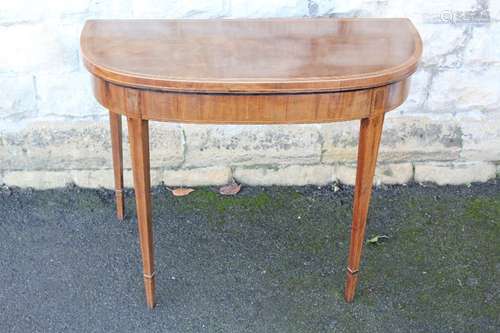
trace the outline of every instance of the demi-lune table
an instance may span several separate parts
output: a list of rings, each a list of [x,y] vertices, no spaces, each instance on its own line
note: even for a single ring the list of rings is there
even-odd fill
[[[151,212],[148,121],[214,124],[290,124],[323,123],[360,119],[360,128],[351,236],[344,298],[349,302],[353,300],[357,282],[371,191],[385,113],[401,105],[408,96],[410,77],[415,71],[422,53],[422,44],[419,34],[408,19],[380,19],[288,18],[281,19],[142,20],[87,20],[81,35],[81,52],[85,66],[91,72],[95,97],[109,111],[116,196],[117,216],[122,220],[124,213],[121,116],[127,117],[146,298],[148,307],[154,307],[155,277]]]

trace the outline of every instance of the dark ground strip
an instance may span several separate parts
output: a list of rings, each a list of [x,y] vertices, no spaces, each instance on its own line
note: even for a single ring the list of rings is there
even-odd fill
[[[345,187],[335,191],[330,187],[246,187],[235,197],[222,197],[211,188],[202,188],[186,197],[173,197],[165,187],[154,188],[153,207],[157,276],[157,308],[153,311],[146,310],[143,292],[141,266],[132,192],[127,192],[126,221],[118,222],[115,218],[112,191],[83,189],[72,187],[58,190],[38,191],[2,188],[0,196],[0,332],[499,332],[500,326],[500,182],[493,181],[485,184],[443,187],[414,185],[377,188],[372,199],[367,236],[384,235],[390,237],[379,245],[366,245],[357,296],[353,304],[345,304],[342,297],[352,204],[352,188]]]

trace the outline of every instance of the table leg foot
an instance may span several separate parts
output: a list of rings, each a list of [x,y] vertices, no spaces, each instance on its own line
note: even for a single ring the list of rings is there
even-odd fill
[[[114,178],[115,188],[116,212],[117,217],[120,221],[124,219],[124,206],[123,183],[123,160],[122,137],[122,120],[121,115],[110,111],[109,113],[112,149]]]
[[[383,125],[384,117],[383,113],[372,118],[366,118],[361,120],[356,179],[353,208],[353,216],[346,282],[344,298],[348,303],[353,300],[358,280],[358,275],[365,233],[368,210],[371,196],[373,180]]]
[[[345,288],[345,292],[344,297],[346,302],[352,302],[354,298],[355,292],[356,287],[358,279],[358,272],[351,272],[348,267],[347,272]]]
[[[155,278],[154,274],[151,276],[144,275],[144,282],[146,298],[146,302],[149,309],[153,309],[155,306],[155,294],[154,296],[155,290]]]

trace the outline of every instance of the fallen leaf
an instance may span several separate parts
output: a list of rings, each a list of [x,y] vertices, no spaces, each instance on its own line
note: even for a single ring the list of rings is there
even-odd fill
[[[191,192],[195,191],[195,190],[191,188],[187,188],[182,187],[174,189],[169,189],[174,196],[176,196],[180,197],[189,195]]]
[[[219,189],[219,193],[222,195],[234,195],[240,192],[241,188],[241,184],[239,184],[235,182],[232,183],[224,186]]]
[[[388,239],[389,237],[385,235],[377,235],[367,240],[367,243],[370,244],[377,244],[383,239]]]

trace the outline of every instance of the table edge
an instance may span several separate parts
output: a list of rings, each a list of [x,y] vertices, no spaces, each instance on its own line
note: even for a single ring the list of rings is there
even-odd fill
[[[85,32],[91,22],[100,20],[87,20],[80,36],[80,52],[84,65],[90,73],[106,81],[123,86],[146,89],[151,89],[175,92],[259,94],[331,92],[372,88],[389,84],[405,79],[415,72],[419,64],[423,50],[421,37],[410,19],[406,18],[326,18],[300,18],[306,20],[344,20],[348,21],[361,20],[397,20],[406,22],[414,39],[414,53],[402,64],[380,71],[363,74],[326,78],[295,78],[291,80],[279,79],[268,79],[254,80],[241,78],[230,80],[162,78],[128,72],[111,68],[98,64],[92,59],[87,56]],[[245,18],[237,20],[269,20],[269,18]],[[196,21],[199,19],[176,19],[170,21]],[[274,18],[271,20],[291,20],[299,18]],[[116,20],[120,21],[151,21],[149,20]],[[201,19],[207,21],[214,19]]]

